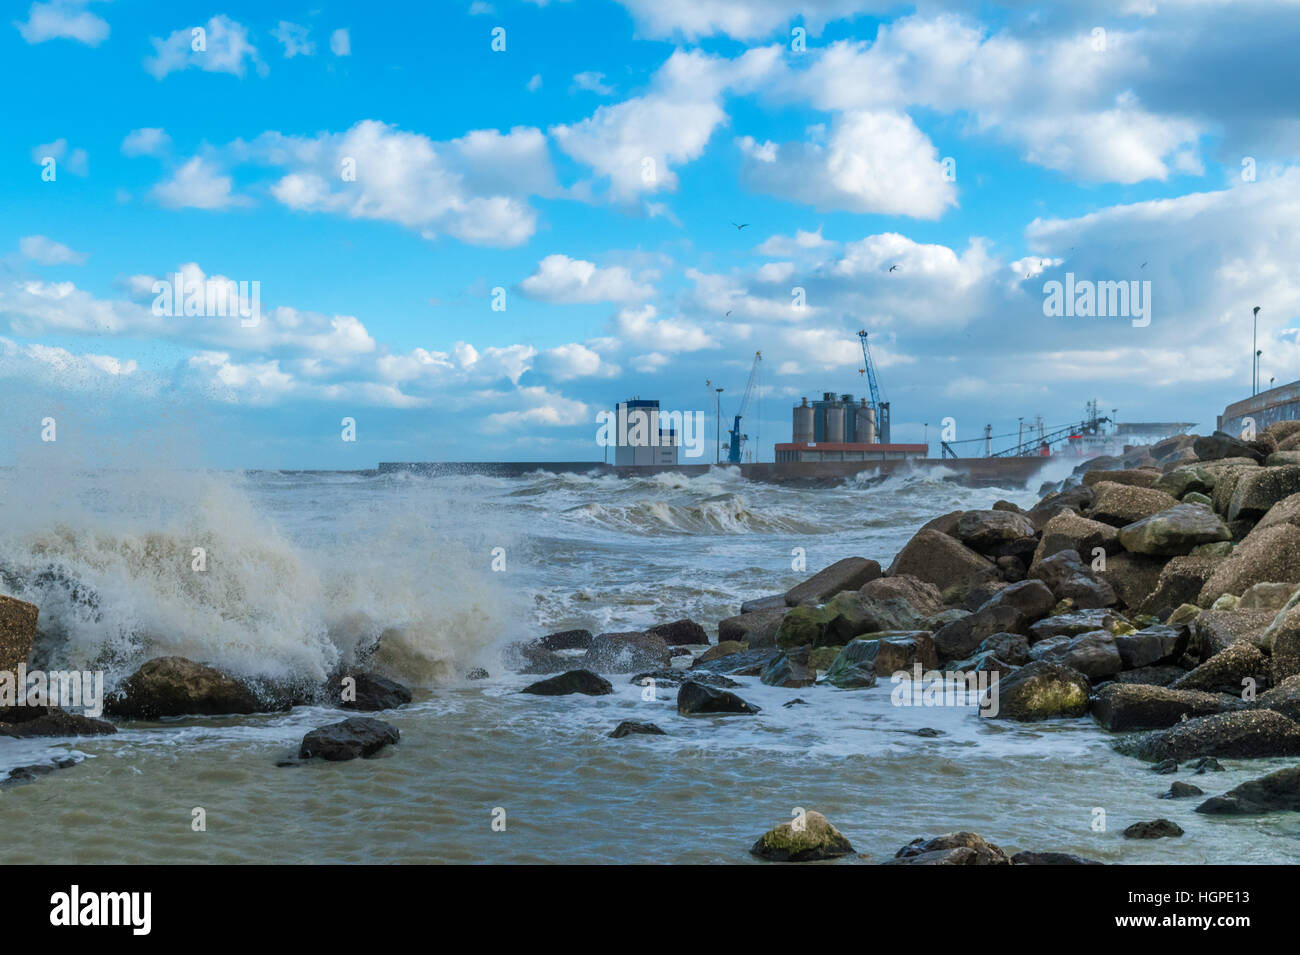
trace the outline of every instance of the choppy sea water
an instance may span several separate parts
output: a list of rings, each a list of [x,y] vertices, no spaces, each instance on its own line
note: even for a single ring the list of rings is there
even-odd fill
[[[1225,761],[1226,773],[1156,777],[1142,763],[1116,755],[1089,719],[1030,726],[978,718],[972,708],[894,708],[887,681],[870,690],[778,689],[742,677],[741,695],[763,708],[757,717],[679,718],[671,689],[648,702],[626,676],[612,676],[613,696],[542,698],[517,694],[531,678],[504,671],[501,645],[560,629],[623,630],[690,616],[711,631],[745,599],[778,592],[839,557],[860,554],[886,563],[925,519],[958,508],[985,507],[1000,497],[1031,505],[1035,488],[963,489],[931,471],[814,490],[750,484],[733,471],[627,480],[539,473],[516,479],[350,474],[118,472],[41,474],[0,470],[0,568],[24,583],[16,595],[39,603],[48,665],[104,668],[112,685],[149,657],[174,652],[251,677],[318,680],[356,648],[380,640],[379,666],[417,688],[415,704],[381,715],[401,730],[402,741],[374,760],[276,767],[310,728],[343,718],[339,711],[306,706],[278,715],[120,724],[118,735],[98,739],[0,741],[0,771],[73,753],[82,762],[32,783],[0,790],[1,862],[749,862],[752,841],[800,807],[824,812],[870,861],[882,861],[912,838],[969,828],[1009,849],[1062,850],[1112,862],[1290,862],[1300,855],[1300,817],[1290,814],[1231,820],[1195,815],[1196,800],[1160,800],[1173,778],[1194,782],[1212,795],[1277,767],[1278,761]],[[1125,841],[1125,825],[1164,816],[1187,830],[1180,839]],[[607,738],[622,719],[657,722],[668,736]],[[192,831],[193,809],[206,811],[207,831]],[[486,682],[462,678],[473,665],[491,671]],[[796,547],[806,553],[807,573],[790,568]],[[207,571],[191,570],[195,547],[204,549]],[[1106,813],[1105,831],[1093,830],[1098,808]]]

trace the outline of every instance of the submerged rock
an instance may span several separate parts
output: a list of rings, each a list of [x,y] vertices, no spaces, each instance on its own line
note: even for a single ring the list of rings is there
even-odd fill
[[[1169,820],[1161,818],[1156,820],[1134,823],[1123,830],[1124,837],[1131,839],[1151,839],[1182,836],[1184,832],[1181,827]]]
[[[1300,755],[1300,725],[1277,712],[1266,709],[1249,709],[1190,719],[1165,730],[1150,732],[1116,742],[1116,751],[1154,762],[1168,759],[1186,761],[1195,757],[1208,756],[1241,759]]]
[[[13,706],[0,708],[0,736],[16,738],[108,735],[116,733],[116,728],[109,722],[72,713],[57,707],[43,706]]]
[[[544,649],[551,651],[578,649],[585,650],[590,647],[594,635],[587,629],[576,629],[553,633],[540,638],[538,645]]]
[[[362,711],[376,711],[395,708],[413,701],[411,691],[399,683],[375,673],[353,671],[342,675],[337,685],[341,708]],[[348,680],[355,681],[348,685]]]
[[[155,719],[172,716],[250,714],[264,710],[253,692],[244,684],[214,668],[180,657],[171,656],[152,659],[144,664],[124,682],[119,695],[108,699],[105,708],[110,715],[139,719]]]
[[[708,687],[696,682],[688,681],[682,685],[678,692],[677,703],[678,714],[687,716],[709,714],[732,715],[752,715],[759,712],[760,708],[745,701],[733,693]]]
[[[1300,811],[1300,767],[1289,767],[1241,784],[1223,795],[1212,797],[1197,807],[1197,813],[1214,814],[1259,814],[1278,811]]]
[[[1170,799],[1191,798],[1197,796],[1203,795],[1204,791],[1194,785],[1180,781],[1176,781],[1171,784],[1170,790],[1163,794],[1160,798],[1165,799]]]
[[[929,839],[917,838],[896,853],[892,864],[948,864],[971,865],[1008,865],[1012,863],[1004,850],[973,832],[961,831]]]
[[[624,720],[608,735],[616,739],[625,737],[633,734],[656,735],[668,735],[654,723],[645,723]]]
[[[1013,855],[1010,862],[1014,865],[1103,865],[1106,864],[1095,860],[1086,859],[1070,853],[1050,851],[1044,852],[1023,851]]]
[[[1144,729],[1163,729],[1173,726],[1185,719],[1212,715],[1241,708],[1245,705],[1239,699],[1214,693],[1180,690],[1148,685],[1112,683],[1100,689],[1092,702],[1091,711],[1094,718],[1101,727],[1112,732]]]
[[[576,669],[529,685],[519,692],[547,696],[567,695],[577,693],[587,695],[607,695],[613,693],[613,688],[609,681],[586,669]]]
[[[401,733],[392,725],[372,717],[355,717],[312,730],[303,738],[298,755],[300,759],[320,758],[330,761],[344,761],[362,757],[370,757],[386,746],[398,742]]]
[[[782,652],[774,648],[759,648],[734,653],[708,661],[696,660],[690,669],[692,673],[699,671],[741,676],[757,676]]]
[[[796,829],[797,819],[769,830],[749,849],[752,854],[764,860],[786,862],[801,862],[816,861],[845,856],[855,851],[849,841],[820,812],[808,811]]]
[[[998,685],[998,711],[995,717],[1023,721],[1034,721],[1052,718],[1071,718],[1081,716],[1087,712],[1090,688],[1089,678],[1077,671],[1049,662],[1037,661],[1020,668],[1008,676],[1000,678]]]
[[[629,673],[644,669],[669,665],[672,655],[667,642],[660,636],[642,632],[619,632],[597,634],[581,660],[584,668],[600,672],[619,673]]]
[[[667,668],[644,672],[634,675],[629,682],[638,686],[647,686],[646,680],[653,680],[657,686],[675,687],[689,680],[720,688],[734,688],[740,686],[738,682],[720,674],[713,673],[706,670]]]

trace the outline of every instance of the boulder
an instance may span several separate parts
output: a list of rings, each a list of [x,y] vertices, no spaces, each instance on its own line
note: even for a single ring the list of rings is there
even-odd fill
[[[978,584],[999,578],[998,571],[994,563],[948,535],[937,531],[923,529],[914,536],[895,558],[888,571],[890,576],[906,574],[935,585],[945,594],[951,591],[964,593]]]
[[[854,850],[849,841],[819,812],[807,811],[801,819],[787,822],[768,831],[750,848],[752,854],[765,860],[783,862],[797,862],[816,861],[850,855]]]
[[[1091,704],[1091,714],[1101,727],[1112,732],[1168,728],[1186,719],[1223,713],[1244,707],[1241,700],[1215,693],[1174,689],[1149,685],[1112,683],[1099,689]]]
[[[1053,661],[1085,675],[1095,682],[1114,676],[1122,670],[1122,662],[1113,635],[1105,630],[1097,630],[1072,638],[1059,659]]]
[[[645,687],[652,682],[658,686],[675,687],[688,680],[693,680],[711,686],[722,688],[738,688],[741,684],[723,675],[710,672],[706,670],[668,668],[635,674],[629,681],[632,685]]]
[[[1237,457],[1248,458],[1257,462],[1263,457],[1256,449],[1246,442],[1221,431],[1215,431],[1212,435],[1196,438],[1193,449],[1200,460],[1205,461]]]
[[[778,610],[783,612],[786,608],[785,596],[783,593],[752,599],[741,603],[740,611],[741,615],[764,611]]]
[[[825,624],[822,643],[842,645],[859,634],[888,630],[918,630],[924,618],[909,602],[900,597],[888,598],[865,596],[860,593],[848,592],[837,595],[822,608]]]
[[[117,729],[107,721],[72,713],[57,707],[24,705],[18,706],[0,707],[0,736],[15,738],[112,735]]]
[[[1103,609],[1090,609],[1047,617],[1029,627],[1030,644],[1053,637],[1060,636],[1072,637],[1095,630],[1112,630],[1125,619],[1116,612]]]
[[[864,584],[881,576],[881,568],[878,562],[860,557],[849,557],[838,561],[820,571],[807,580],[790,589],[785,595],[785,604],[792,607],[804,604],[821,604],[842,591],[856,591]]]
[[[1162,664],[1126,670],[1116,675],[1115,682],[1126,684],[1140,684],[1166,687],[1186,672],[1183,667],[1169,664]]]
[[[1258,814],[1280,811],[1300,811],[1300,767],[1288,767],[1239,785],[1223,795],[1210,798],[1197,807],[1197,813],[1235,815]]]
[[[903,599],[920,615],[926,617],[946,611],[940,590],[934,584],[906,574],[899,574],[870,581],[859,589],[861,596],[880,601],[888,601],[894,599]]]
[[[533,683],[524,688],[521,692],[535,695],[552,696],[567,695],[576,693],[592,696],[613,694],[613,688],[609,681],[586,669],[575,669],[559,675]]]
[[[1154,489],[1163,491],[1180,500],[1188,493],[1207,494],[1213,490],[1215,482],[1214,472],[1195,465],[1177,467],[1166,473],[1153,485]]]
[[[997,717],[1022,721],[1035,721],[1052,718],[1071,718],[1081,716],[1087,712],[1090,688],[1089,680],[1085,675],[1054,663],[1038,661],[1022,667],[1011,674],[999,680]]]
[[[1260,530],[1279,525],[1286,524],[1300,526],[1300,494],[1292,494],[1274,504],[1256,524],[1256,529]]]
[[[1106,567],[1099,576],[1112,587],[1122,606],[1135,610],[1143,605],[1157,589],[1160,576],[1169,558],[1121,553],[1107,559]]]
[[[1170,790],[1160,796],[1163,799],[1172,799],[1189,798],[1204,795],[1204,791],[1194,785],[1180,781],[1176,781],[1171,784]]]
[[[1190,719],[1168,728],[1121,739],[1116,744],[1117,751],[1151,762],[1166,760],[1184,761],[1205,756],[1241,759],[1300,755],[1300,725],[1277,712],[1267,709],[1246,709]]]
[[[646,735],[666,735],[664,731],[654,723],[644,723],[626,720],[619,723],[615,729],[609,734],[610,738],[619,739],[633,734]]]
[[[668,644],[662,637],[642,632],[616,632],[596,634],[581,661],[583,668],[599,672],[630,673],[638,670],[669,665],[672,655]]]
[[[543,637],[537,642],[540,647],[546,650],[553,651],[576,649],[585,650],[589,648],[593,639],[593,635],[589,630],[581,629],[574,629],[550,634]]]
[[[1227,526],[1210,508],[1198,504],[1181,503],[1123,527],[1119,531],[1119,540],[1124,549],[1133,553],[1172,556],[1184,555],[1200,544],[1230,540],[1232,536]]]
[[[1147,468],[1121,470],[1093,470],[1085,472],[1082,477],[1082,483],[1089,486],[1094,486],[1100,483],[1106,482],[1142,488],[1152,488],[1162,475],[1159,470]]]
[[[677,711],[682,716],[703,715],[751,715],[759,713],[760,708],[749,703],[731,692],[706,686],[694,681],[687,681],[680,687],[677,698]]]
[[[1262,582],[1251,586],[1241,597],[1236,609],[1243,610],[1255,610],[1276,612],[1283,609],[1297,592],[1296,583],[1270,582]]]
[[[1074,606],[1081,609],[1093,609],[1115,605],[1117,601],[1116,591],[1111,585],[1092,571],[1090,564],[1085,564],[1078,553],[1072,550],[1061,550],[1032,565],[1029,569],[1029,578],[1044,582],[1057,600],[1071,600]]]
[[[818,677],[816,669],[808,665],[809,647],[793,649],[778,656],[771,661],[760,675],[760,681],[766,685],[790,688],[798,688],[813,685]]]
[[[780,610],[757,610],[721,620],[718,625],[718,642],[743,642],[752,647],[776,647],[776,635],[786,612],[783,602]]]
[[[1104,865],[1105,863],[1080,857],[1069,853],[1049,851],[1043,852],[1022,851],[1013,855],[1011,861],[1013,865]]]
[[[742,676],[757,676],[780,654],[780,650],[773,648],[751,648],[751,649],[726,655],[718,658],[706,661],[698,659],[692,664],[691,672],[704,671],[715,673]]]
[[[855,640],[846,645],[827,670],[824,676],[824,682],[842,689],[858,689],[874,687],[877,683],[876,658],[879,648],[873,645],[875,641]]]
[[[1279,612],[1279,619],[1266,630],[1271,640],[1271,673],[1273,682],[1279,684],[1291,677],[1300,674],[1300,605]]]
[[[1191,622],[1187,654],[1198,662],[1205,662],[1238,642],[1247,641],[1260,647],[1264,645],[1264,632],[1274,616],[1269,612],[1233,610],[1204,610]]]
[[[1275,504],[1292,495],[1300,492],[1300,465],[1290,465],[1258,468],[1242,473],[1237,481],[1228,507],[1227,516],[1230,521],[1243,520],[1255,522],[1261,519]]]
[[[910,671],[919,663],[924,671],[938,667],[938,660],[930,634],[923,631],[910,632],[889,632],[869,634],[852,641],[844,648],[827,669],[825,681],[840,688],[860,688],[873,685],[875,681],[866,679],[868,672],[887,677],[898,671]]]
[[[968,861],[964,860],[958,864],[985,865],[1010,865],[1011,861],[1006,852],[996,845],[988,842],[976,833],[965,831],[942,835],[931,839],[918,838],[913,840],[895,854],[894,859],[905,862],[918,859],[928,854],[956,850],[965,850],[974,856]]]
[[[1133,839],[1151,839],[1182,836],[1185,832],[1178,825],[1169,820],[1161,818],[1153,821],[1147,821],[1134,823],[1123,830],[1123,837]]]
[[[1113,639],[1123,667],[1127,670],[1172,663],[1182,657],[1187,647],[1189,636],[1187,627],[1156,624],[1133,633],[1116,635]]]
[[[682,619],[671,622],[660,624],[647,628],[645,633],[651,636],[658,637],[671,646],[681,645],[702,645],[710,642],[704,628],[697,623],[689,619]]]
[[[0,594],[0,671],[16,672],[19,665],[27,662],[36,634],[39,609],[36,605]]]
[[[1291,676],[1257,697],[1255,702],[1258,707],[1274,710],[1291,719],[1300,722],[1300,676]]]
[[[1024,635],[1002,632],[993,634],[983,640],[976,648],[976,655],[991,653],[996,659],[1014,667],[1021,666],[1031,662],[1029,642]],[[963,669],[959,665],[957,669]]]
[[[991,510],[971,510],[963,513],[952,534],[969,548],[984,554],[1001,556],[1011,544],[1036,536],[1036,529],[1028,517],[1013,511],[995,509]]]
[[[509,644],[503,649],[503,662],[509,668],[525,674],[543,674],[563,671],[569,664],[570,660],[542,646],[540,640],[531,642],[517,642]]]
[[[1252,679],[1257,685],[1268,681],[1269,667],[1261,651],[1249,641],[1241,640],[1206,660],[1177,680],[1170,686],[1174,689],[1197,690],[1238,695],[1243,692],[1244,680]]]
[[[1110,482],[1103,482],[1094,486],[1096,497],[1087,514],[1091,519],[1121,528],[1175,506],[1178,502],[1170,494],[1150,488],[1144,488]]]
[[[377,711],[399,707],[412,701],[411,691],[401,684],[375,673],[363,671],[349,671],[342,674],[334,685],[338,689],[334,692],[342,709],[364,711]]]
[[[790,609],[784,616],[777,628],[774,639],[775,645],[782,648],[797,646],[821,646],[833,642],[826,634],[828,615],[824,608],[810,605],[802,605]]]
[[[1174,557],[1165,564],[1158,577],[1154,591],[1142,602],[1138,612],[1162,618],[1168,617],[1171,612],[1185,604],[1194,604],[1206,582],[1222,558],[1218,557],[1188,555]]]
[[[118,695],[108,697],[105,708],[110,715],[127,718],[152,720],[167,716],[250,714],[263,709],[255,695],[246,685],[215,669],[180,657],[171,656],[150,659],[131,675],[121,686]]]
[[[1027,618],[1013,606],[1000,606],[994,605],[954,621],[933,634],[933,644],[941,660],[959,659],[970,655],[983,640],[994,633],[1023,632],[1027,625]]]
[[[1000,590],[986,601],[979,609],[980,611],[1002,606],[1010,607],[1020,612],[1028,622],[1036,621],[1048,615],[1060,598],[1056,597],[1050,587],[1041,580],[1033,579],[1014,583]]]
[[[748,645],[740,641],[722,641],[700,654],[693,662],[706,663],[749,649]]]
[[[1037,563],[1061,551],[1073,551],[1080,555],[1088,554],[1091,559],[1096,548],[1101,548],[1108,554],[1117,553],[1120,549],[1118,529],[1109,524],[1083,517],[1073,511],[1064,510],[1054,516],[1043,526],[1041,539],[1034,554],[1033,562]]]
[[[342,721],[315,729],[305,735],[300,745],[298,755],[300,759],[320,758],[330,761],[344,761],[362,757],[370,757],[386,746],[398,742],[400,734],[396,727],[383,721],[369,717],[353,717]]]

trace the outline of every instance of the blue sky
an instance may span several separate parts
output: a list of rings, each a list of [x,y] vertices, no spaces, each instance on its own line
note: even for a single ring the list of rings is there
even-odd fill
[[[385,4],[54,0],[12,5],[0,29],[0,69],[11,92],[0,169],[0,464],[58,453],[75,460],[245,467],[368,467],[381,460],[598,460],[596,413],[633,394],[713,416],[706,380],[724,387],[723,415],[733,414],[755,350],[763,350],[761,387],[747,425],[764,459],[789,435],[791,405],[827,390],[862,394],[856,329],[869,328],[899,440],[916,440],[951,416],[960,438],[1015,429],[1017,417],[1069,423],[1092,397],[1125,420],[1196,420],[1207,430],[1224,404],[1249,392],[1251,307],[1259,304],[1263,382],[1298,378],[1300,107],[1291,41],[1300,33],[1300,7],[1288,2],[878,3],[867,0],[531,0]],[[152,282],[180,270],[194,283],[258,282],[263,315],[254,329],[227,315],[154,315]],[[1069,274],[1091,282],[1150,281],[1151,319],[1044,316],[1044,284]],[[57,447],[40,440],[45,417],[58,421]],[[342,418],[356,419],[356,442],[341,441]]]

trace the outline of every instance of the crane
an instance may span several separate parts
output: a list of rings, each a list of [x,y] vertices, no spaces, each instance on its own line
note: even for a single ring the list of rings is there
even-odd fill
[[[863,356],[863,367],[859,372],[866,375],[870,394],[871,405],[875,408],[878,444],[890,444],[890,405],[888,401],[883,401],[878,383],[876,369],[868,346],[868,332],[861,329],[858,333]]]
[[[756,352],[747,385],[737,413],[734,417],[733,426],[730,432],[730,441],[728,457],[729,463],[740,463],[744,442],[749,436],[740,432],[742,419],[746,413],[756,384],[761,358],[761,352]]]

